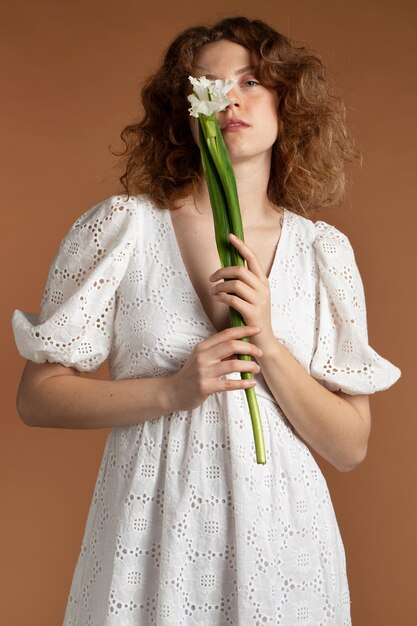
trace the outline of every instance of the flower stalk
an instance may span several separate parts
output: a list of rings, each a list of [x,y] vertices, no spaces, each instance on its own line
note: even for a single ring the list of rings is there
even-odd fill
[[[198,117],[199,129],[199,145],[203,169],[208,188],[214,223],[216,244],[222,267],[235,265],[245,266],[245,260],[230,242],[228,236],[231,232],[244,242],[244,235],[235,176],[224,140],[214,112],[224,110],[232,101],[227,98],[227,94],[233,86],[234,80],[220,81],[222,80],[211,81],[204,77],[197,79],[190,76],[189,79],[194,88],[194,93],[188,97],[191,104],[189,111],[191,116]],[[261,418],[255,388],[245,389],[252,424],[257,464],[266,464],[266,456]],[[242,314],[229,305],[229,314],[232,327],[245,325]],[[241,378],[250,381],[253,377],[251,372],[241,372]],[[237,355],[238,359],[250,361],[251,355]],[[249,343],[249,338],[245,337],[241,340]]]

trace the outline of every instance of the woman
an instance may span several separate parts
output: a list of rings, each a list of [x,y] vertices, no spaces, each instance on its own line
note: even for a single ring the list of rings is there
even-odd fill
[[[349,471],[365,458],[370,428],[369,394],[391,387],[401,371],[368,346],[364,290],[348,237],[326,222],[309,220],[310,211],[339,201],[344,191],[344,163],[358,156],[345,126],[343,105],[327,82],[322,62],[310,51],[297,46],[262,22],[230,17],[213,26],[187,29],[170,45],[161,68],[147,80],[142,93],[145,114],[141,122],[125,129],[127,169],[121,180],[129,194],[104,200],[79,218],[67,234],[50,269],[39,317],[15,311],[13,322],[18,349],[28,360],[18,393],[18,411],[27,425],[72,428],[110,428],[65,615],[64,626],[235,624],[350,624],[350,603],[344,549],[325,480],[310,451],[310,447],[341,471]],[[248,263],[246,268],[220,268],[207,189],[201,170],[196,122],[188,116],[189,75],[237,80],[229,96],[234,102],[217,115],[236,175],[246,242],[229,237]],[[265,436],[267,465],[256,464],[252,430],[243,389],[252,382],[240,379],[240,371],[253,372]],[[110,382],[79,378],[79,371],[93,371],[109,356]],[[246,327],[229,329],[228,306],[242,313]],[[234,358],[243,352],[254,357],[250,363]]]

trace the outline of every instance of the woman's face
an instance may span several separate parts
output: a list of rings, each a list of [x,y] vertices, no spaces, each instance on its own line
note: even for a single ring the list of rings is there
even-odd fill
[[[250,159],[267,159],[270,164],[272,147],[277,138],[278,132],[278,118],[277,113],[278,97],[275,91],[268,89],[259,83],[256,77],[255,69],[252,65],[252,56],[249,50],[238,44],[225,39],[203,46],[194,60],[193,67],[193,77],[207,76],[210,80],[232,78],[238,80],[227,96],[236,101],[227,108],[215,114],[222,130],[223,135],[232,163]],[[190,117],[191,128],[195,140],[198,144],[198,119]],[[242,120],[246,125],[227,127],[227,123],[234,119]]]

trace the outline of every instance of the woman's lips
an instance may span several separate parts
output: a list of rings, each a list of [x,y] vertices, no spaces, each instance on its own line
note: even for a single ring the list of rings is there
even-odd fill
[[[229,132],[235,132],[239,130],[243,130],[245,128],[249,128],[249,124],[247,124],[242,120],[231,120],[225,124],[223,124],[222,129],[221,127],[222,132],[228,131]]]
[[[242,124],[234,124],[230,126],[226,126],[226,128],[223,128],[222,132],[225,133],[225,132],[232,133],[233,133],[239,130],[244,130],[245,128],[249,128],[249,126]]]

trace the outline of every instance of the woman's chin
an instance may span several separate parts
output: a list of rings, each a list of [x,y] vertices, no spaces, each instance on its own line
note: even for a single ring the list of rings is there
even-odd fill
[[[233,141],[228,141],[226,138],[225,143],[228,150],[229,156],[231,162],[238,161],[242,159],[249,158],[253,156],[247,148]]]
[[[227,140],[225,143],[228,150],[230,161],[233,167],[239,164],[252,162],[258,166],[265,165],[270,165],[271,162],[272,148],[266,149],[254,150],[254,146],[242,145],[237,145],[232,142],[228,143]]]
[[[242,150],[232,150],[228,149],[230,161],[232,166],[234,166],[245,162],[249,162],[257,156],[255,155]]]

